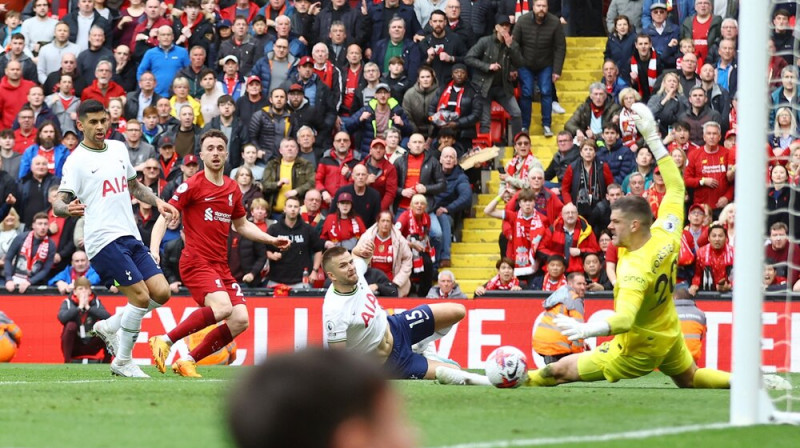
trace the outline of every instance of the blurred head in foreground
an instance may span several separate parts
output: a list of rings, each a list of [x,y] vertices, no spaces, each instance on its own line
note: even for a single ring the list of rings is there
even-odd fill
[[[373,362],[349,352],[337,350],[309,349],[295,353],[272,356],[262,365],[256,367],[234,387],[229,402],[228,419],[234,441],[238,448],[264,447],[279,448],[407,448],[416,446],[415,431],[407,421],[401,397],[391,388],[383,370]]]

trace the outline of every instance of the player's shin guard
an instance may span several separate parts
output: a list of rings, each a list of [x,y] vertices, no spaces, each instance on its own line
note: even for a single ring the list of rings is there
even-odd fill
[[[218,326],[209,332],[197,347],[190,352],[190,356],[197,362],[226,346],[228,344],[233,341],[233,337],[227,324],[223,324]]]
[[[695,373],[693,383],[693,388],[712,389],[725,389],[730,388],[730,383],[731,373],[723,371],[705,368],[699,368]]]
[[[202,307],[191,314],[181,322],[171,331],[167,335],[170,341],[174,342],[203,329],[210,325],[216,323],[213,311],[210,307]]]
[[[550,368],[546,367],[542,369],[534,370],[528,372],[528,378],[524,386],[535,387],[550,387],[558,385],[555,379],[549,372],[549,369]]]
[[[140,308],[128,303],[125,308],[120,323],[119,346],[119,351],[115,356],[121,360],[130,360],[132,349],[138,337],[141,326],[142,319],[147,312],[147,308]]]

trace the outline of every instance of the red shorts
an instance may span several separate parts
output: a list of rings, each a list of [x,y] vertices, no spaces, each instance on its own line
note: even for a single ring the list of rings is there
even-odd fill
[[[227,292],[229,296],[231,304],[235,306],[239,304],[246,304],[245,298],[240,286],[232,275],[228,264],[221,264],[209,263],[203,260],[199,263],[193,263],[186,259],[182,259],[180,265],[180,274],[183,285],[187,287],[196,303],[200,306],[206,306],[205,299],[208,294],[216,292]]]

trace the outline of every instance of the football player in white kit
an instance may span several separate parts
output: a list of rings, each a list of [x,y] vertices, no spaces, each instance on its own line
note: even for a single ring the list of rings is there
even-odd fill
[[[455,324],[465,317],[465,306],[455,303],[439,303],[421,306],[390,316],[383,309],[364,278],[366,264],[363,259],[354,256],[343,247],[332,247],[323,254],[323,269],[332,283],[325,296],[323,307],[323,323],[328,345],[332,348],[345,348],[376,357],[398,378],[411,379],[434,379],[437,369],[457,369],[456,365],[428,359],[412,350],[413,344],[430,342],[441,337]],[[476,382],[489,382],[483,376],[462,372]],[[371,248],[367,246],[366,251],[370,252]]]
[[[141,327],[141,320],[148,311],[166,302],[170,296],[169,285],[161,270],[144,245],[134,219],[130,196],[156,207],[162,215],[176,221],[179,216],[178,210],[160,199],[149,189],[138,181],[126,148],[122,142],[104,140],[110,123],[108,114],[101,102],[90,100],[79,105],[77,126],[84,134],[83,141],[66,160],[58,196],[52,207],[57,216],[85,216],[85,246],[93,266],[107,286],[115,284],[128,299],[126,307],[111,318],[95,323],[93,331],[104,340],[115,357],[110,366],[112,374],[127,377],[148,377],[131,359],[131,352]]]

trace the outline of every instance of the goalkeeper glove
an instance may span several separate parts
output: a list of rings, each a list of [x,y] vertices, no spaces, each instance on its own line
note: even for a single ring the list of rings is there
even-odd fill
[[[554,322],[564,336],[567,336],[570,341],[576,341],[597,336],[605,336],[610,334],[610,327],[608,323],[604,321],[589,322],[585,323],[577,321],[573,318],[563,315],[559,315],[554,318]]]
[[[668,155],[667,151],[662,142],[659,133],[656,121],[650,109],[644,103],[636,103],[631,106],[634,116],[633,116],[637,129],[647,143],[655,159],[658,160]]]

